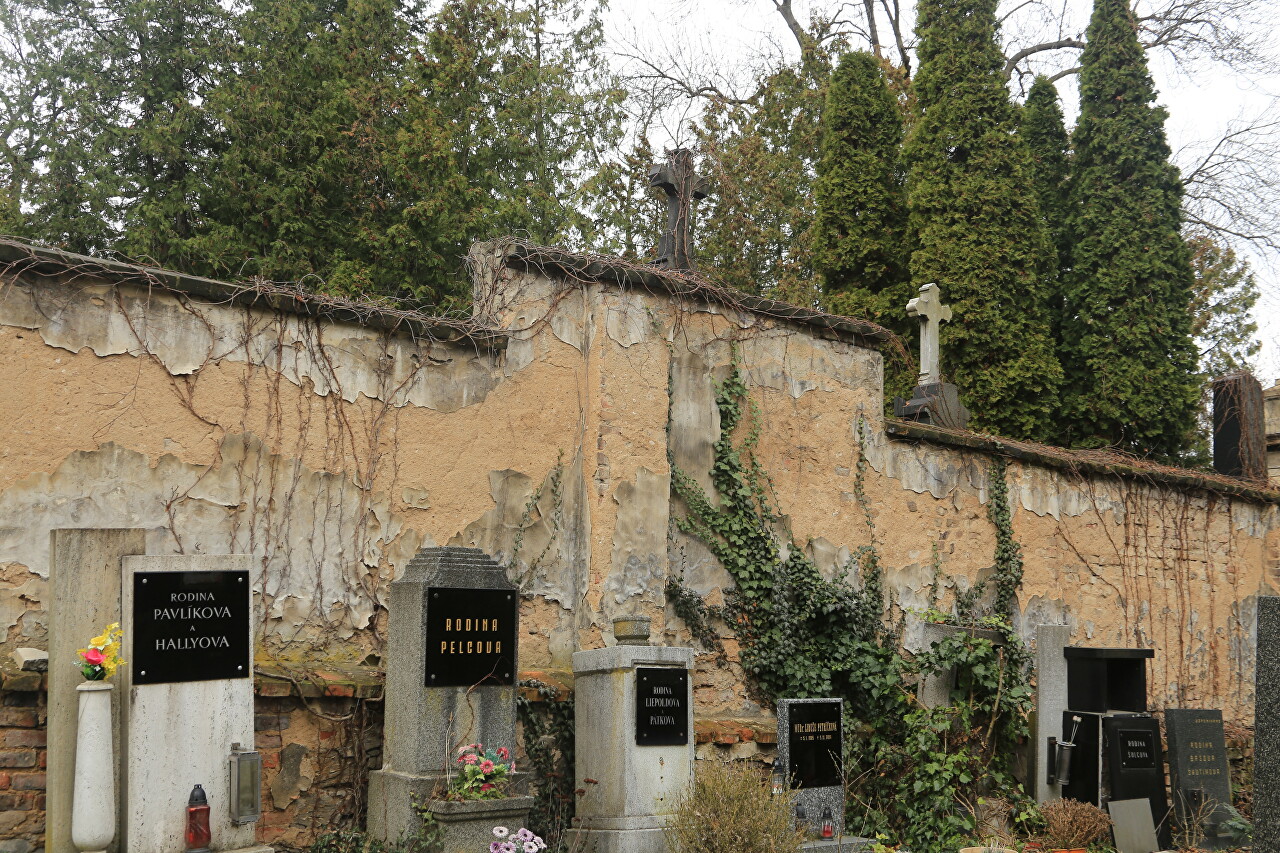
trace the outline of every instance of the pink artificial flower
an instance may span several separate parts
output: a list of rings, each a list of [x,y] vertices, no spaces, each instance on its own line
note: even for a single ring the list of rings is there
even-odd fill
[[[505,747],[500,747],[497,749],[497,753],[500,758],[504,760],[508,759],[510,756],[509,750]]]
[[[87,664],[96,666],[102,664],[104,660],[102,652],[98,649],[91,647],[83,651],[82,655]]]
[[[480,786],[480,792],[484,792],[494,789],[495,785],[491,783],[485,783]]]
[[[475,764],[479,760],[475,754],[468,754],[462,757],[465,763],[471,765]]]
[[[486,759],[480,764],[480,769],[483,774],[488,774],[493,772],[495,768],[495,765],[493,761]]]

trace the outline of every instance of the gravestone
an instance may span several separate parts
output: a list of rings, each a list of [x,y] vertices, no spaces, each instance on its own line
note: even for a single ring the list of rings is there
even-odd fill
[[[666,835],[677,801],[692,780],[694,755],[692,691],[689,676],[694,657],[692,649],[648,646],[647,620],[630,617],[614,620],[616,646],[576,652],[573,657],[575,680],[575,787],[583,792],[577,804],[576,828],[570,832],[570,848],[602,853],[665,853],[668,849]]]
[[[372,836],[390,843],[415,834],[423,824],[415,804],[426,806],[450,831],[445,850],[485,849],[493,839],[488,830],[495,824],[522,825],[533,802],[531,797],[515,796],[497,800],[449,801],[432,798],[447,790],[459,747],[474,743],[516,751],[516,698],[519,595],[498,563],[477,548],[423,548],[407,565],[403,576],[391,584],[387,641],[383,767],[369,775],[368,829]]]
[[[843,700],[820,699],[782,699],[777,704],[778,728],[778,751],[775,760],[775,773],[780,770],[785,774],[795,794],[798,821],[805,825],[807,833],[814,836],[821,835],[824,822],[830,822],[832,833],[837,837],[843,835],[844,793],[843,766]]]
[[[1192,821],[1199,822],[1203,838],[1197,846],[1206,849],[1225,849],[1236,846],[1232,840],[1220,834],[1219,826],[1232,816],[1230,774],[1227,758],[1222,714],[1221,710],[1168,709],[1165,713],[1170,769],[1170,787],[1180,826],[1190,826]]]
[[[1265,413],[1263,389],[1257,379],[1245,370],[1212,380],[1213,454],[1213,468],[1221,474],[1266,482],[1267,474]]]
[[[1280,597],[1262,595],[1258,600],[1256,641],[1255,696],[1254,813],[1254,850],[1267,852],[1280,851]]]
[[[250,556],[129,556],[122,559],[123,655],[128,664],[120,670],[121,697],[127,697],[124,750],[124,837],[130,853],[180,853],[185,850],[186,807],[195,784],[203,786],[210,806],[211,849],[215,851],[270,851],[255,843],[255,823],[233,821],[231,759],[236,746],[252,746],[254,739],[253,627]]]

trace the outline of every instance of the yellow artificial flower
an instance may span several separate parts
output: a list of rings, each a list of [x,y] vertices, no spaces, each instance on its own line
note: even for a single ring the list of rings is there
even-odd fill
[[[105,633],[91,639],[90,645],[101,650],[105,648],[111,641],[108,635]]]

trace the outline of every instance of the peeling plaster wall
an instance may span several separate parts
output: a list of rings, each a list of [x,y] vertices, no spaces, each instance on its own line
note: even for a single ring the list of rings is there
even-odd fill
[[[433,543],[480,546],[504,563],[522,590],[522,669],[569,669],[572,651],[612,643],[611,619],[635,612],[650,614],[658,641],[688,643],[688,630],[666,606],[663,586],[673,573],[717,604],[729,580],[702,543],[676,531],[670,485],[673,463],[706,486],[719,426],[712,383],[727,374],[735,350],[760,415],[760,455],[793,535],[825,572],[838,572],[873,534],[910,644],[921,642],[915,609],[943,606],[990,575],[996,536],[987,516],[990,456],[947,446],[893,440],[884,432],[880,354],[784,321],[659,293],[506,268],[481,255],[475,257],[478,317],[510,334],[505,350],[419,341],[366,327],[196,300],[111,282],[15,281],[0,284],[0,408],[15,415],[0,422],[0,621],[8,645],[43,645],[49,529],[64,526],[144,527],[151,553],[248,551],[257,557],[264,657],[305,667],[321,659],[359,660],[381,647],[387,585],[417,548]],[[1026,566],[1019,628],[1029,637],[1040,623],[1066,623],[1076,644],[1153,646],[1152,702],[1223,707],[1229,719],[1247,720],[1251,712],[1254,602],[1280,582],[1280,525],[1274,505],[1106,476],[1085,476],[1011,461],[1006,475]],[[764,714],[745,690],[731,639],[723,662],[701,654],[695,686],[699,715],[738,717]],[[869,531],[853,485],[861,452],[874,532]]]

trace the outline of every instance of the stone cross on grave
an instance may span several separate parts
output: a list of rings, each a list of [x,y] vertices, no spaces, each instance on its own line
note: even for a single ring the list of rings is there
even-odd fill
[[[942,382],[939,361],[939,328],[941,322],[949,322],[952,318],[952,308],[941,303],[941,291],[936,283],[927,283],[920,288],[919,295],[908,302],[906,309],[909,316],[919,317],[921,325],[920,344],[920,371],[918,379],[919,386]]]
[[[692,202],[707,197],[711,190],[709,179],[696,173],[694,169],[692,152],[686,149],[678,149],[669,152],[666,165],[652,167],[649,174],[650,186],[662,189],[666,193],[668,208],[667,223],[657,249],[657,258],[653,265],[680,270],[692,270],[694,265],[689,253],[690,243],[689,222]]]

